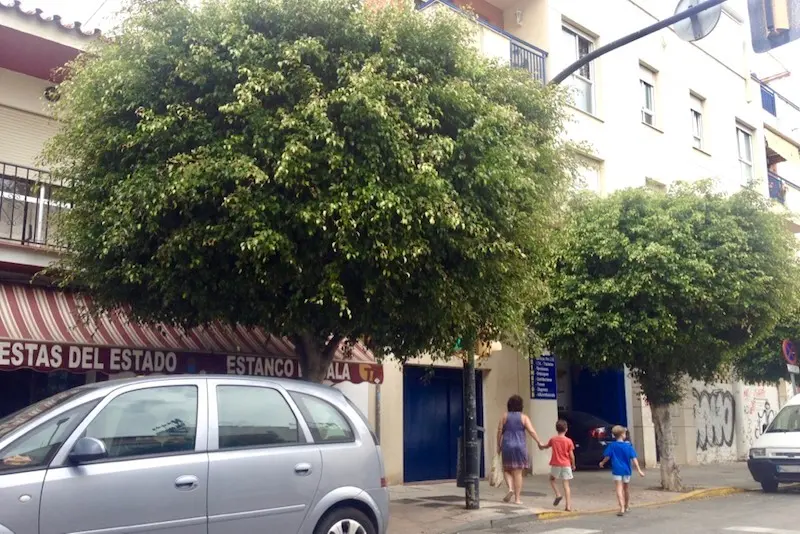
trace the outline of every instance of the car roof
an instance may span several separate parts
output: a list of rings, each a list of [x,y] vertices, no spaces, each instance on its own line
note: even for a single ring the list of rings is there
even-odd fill
[[[152,384],[157,383],[168,383],[182,380],[191,379],[207,380],[216,379],[230,381],[240,381],[250,383],[254,381],[270,385],[282,387],[286,390],[326,397],[339,397],[344,394],[331,386],[296,379],[264,377],[244,375],[212,374],[202,375],[143,376],[111,380],[89,384],[79,387],[83,389],[88,389],[107,393],[125,385],[140,383]]]
[[[800,394],[797,394],[787,401],[786,406],[793,405],[800,405]]]

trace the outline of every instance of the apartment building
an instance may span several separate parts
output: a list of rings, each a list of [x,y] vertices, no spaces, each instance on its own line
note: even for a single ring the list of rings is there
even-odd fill
[[[26,11],[17,0],[0,0],[0,392],[0,417],[57,392],[84,383],[145,374],[220,373],[299,378],[300,366],[288,341],[265,332],[220,324],[186,331],[164,325],[148,325],[135,323],[119,312],[92,319],[86,314],[87,302],[75,293],[55,287],[41,271],[59,258],[58,213],[69,207],[58,201],[57,189],[63,186],[38,160],[45,142],[59,130],[47,107],[59,79],[58,69],[86,49],[93,40],[100,37],[99,31],[84,31],[78,23],[68,23],[57,16],[44,16],[40,10]],[[364,413],[375,414],[374,384],[382,382],[382,368],[368,351],[356,348],[351,356],[340,352],[329,370],[327,382],[337,384]]]
[[[672,29],[658,32],[599,58],[570,76],[564,83],[570,87],[572,100],[568,137],[591,148],[582,154],[582,185],[601,194],[623,188],[645,186],[663,190],[678,181],[713,179],[720,190],[730,192],[751,186],[768,195],[768,162],[778,141],[765,142],[777,127],[764,118],[761,84],[751,76],[753,60],[745,0],[731,0],[726,3],[712,35],[695,43],[683,42]],[[544,84],[572,62],[607,43],[671,15],[676,5],[658,0],[456,0],[430,0],[418,6],[423,12],[443,9],[461,13],[467,9],[476,14],[475,45],[484,55],[529,72]],[[479,424],[485,427],[484,465],[496,447],[495,430],[509,395],[516,393],[525,398],[525,410],[543,434],[551,432],[559,413],[566,411],[588,412],[613,423],[628,424],[640,456],[648,466],[657,463],[654,432],[647,402],[622,369],[595,375],[548,355],[540,362],[529,362],[506,346],[480,361],[478,402]],[[460,362],[417,361],[404,367],[387,367],[381,389],[384,448],[387,458],[387,476],[393,482],[455,477],[456,442],[460,432]],[[687,383],[689,394],[683,406],[673,407],[678,460],[688,464],[731,460],[743,457],[760,429],[786,396],[785,389],[732,382],[725,384]],[[533,452],[532,472],[547,472],[547,455]],[[770,172],[770,185],[779,176],[774,165]]]
[[[49,115],[46,103],[59,79],[52,72],[82,51],[98,35],[56,18],[22,10],[18,1],[0,0],[0,241],[0,372],[0,387],[4,392],[0,415],[72,385],[143,373],[237,372],[278,376],[298,376],[298,368],[289,344],[266,333],[219,327],[189,332],[133,324],[122,316],[106,317],[90,325],[80,319],[83,302],[73,293],[51,287],[43,277],[32,277],[58,258],[57,212],[67,208],[58,202],[56,182],[37,160],[41,147],[59,128]],[[684,43],[669,29],[601,57],[567,80],[573,91],[569,136],[592,147],[583,156],[582,182],[601,194],[632,185],[664,188],[679,180],[716,179],[720,187],[731,192],[751,182],[785,206],[794,206],[792,163],[800,163],[800,156],[775,138],[793,140],[780,120],[784,110],[794,109],[775,92],[775,111],[770,118],[763,95],[773,90],[752,77],[744,0],[729,0],[713,35],[697,43]],[[389,483],[455,478],[457,470],[457,445],[462,423],[462,367],[459,361],[377,365],[366,352],[357,361],[337,360],[329,376],[370,418],[380,432]],[[657,0],[459,0],[454,4],[432,0],[419,6],[422,10],[470,8],[478,14],[474,42],[484,54],[525,70],[544,84],[565,66],[599,46],[670,14],[670,7]],[[629,426],[644,463],[656,463],[654,432],[646,403],[622,370],[595,375],[549,355],[530,362],[509,347],[497,347],[478,361],[478,424],[485,428],[484,466],[496,447],[495,430],[510,395],[519,393],[534,424],[544,436],[551,432],[560,411],[583,411]],[[675,408],[679,456],[682,462],[720,461],[739,456],[761,421],[777,408],[785,391],[733,383],[712,385],[694,384],[685,406]],[[532,472],[547,472],[547,454],[532,454]]]

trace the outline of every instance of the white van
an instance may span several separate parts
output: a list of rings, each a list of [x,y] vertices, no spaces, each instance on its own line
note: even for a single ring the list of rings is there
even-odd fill
[[[754,479],[761,484],[762,488],[765,492],[772,492],[776,491],[780,483],[793,483],[800,482],[800,394],[794,396],[778,413],[770,424],[762,427],[762,434],[754,443],[749,452],[748,467]]]

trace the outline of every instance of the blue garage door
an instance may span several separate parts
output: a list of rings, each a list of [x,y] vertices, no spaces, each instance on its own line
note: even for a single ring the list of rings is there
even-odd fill
[[[457,474],[457,443],[463,421],[463,373],[462,369],[404,366],[404,415],[403,420],[404,442],[404,482],[456,479]],[[478,425],[483,426],[482,374],[477,371],[476,380]],[[483,458],[481,453],[481,477],[484,471]]]
[[[628,425],[627,416],[627,407],[625,395],[624,371],[611,369],[595,373],[587,369],[574,367],[572,373],[572,410],[589,413],[607,421],[612,424]]]

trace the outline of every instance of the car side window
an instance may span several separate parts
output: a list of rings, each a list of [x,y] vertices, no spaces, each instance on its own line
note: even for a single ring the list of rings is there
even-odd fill
[[[289,393],[297,404],[310,429],[313,438],[316,443],[337,443],[354,441],[354,432],[346,417],[333,405],[315,396],[294,392]]]
[[[219,449],[278,446],[304,443],[295,414],[281,393],[275,389],[255,386],[233,386],[221,385],[216,387],[218,420]]]
[[[196,386],[166,386],[136,390],[121,394],[109,402],[88,426],[83,436],[97,438],[105,443],[109,459],[124,459],[132,457],[169,454],[194,451],[197,428],[198,402],[198,390]]]
[[[84,404],[66,412],[40,425],[19,438],[0,452],[0,474],[16,470],[23,470],[47,467],[64,442],[98,402],[94,401]]]

